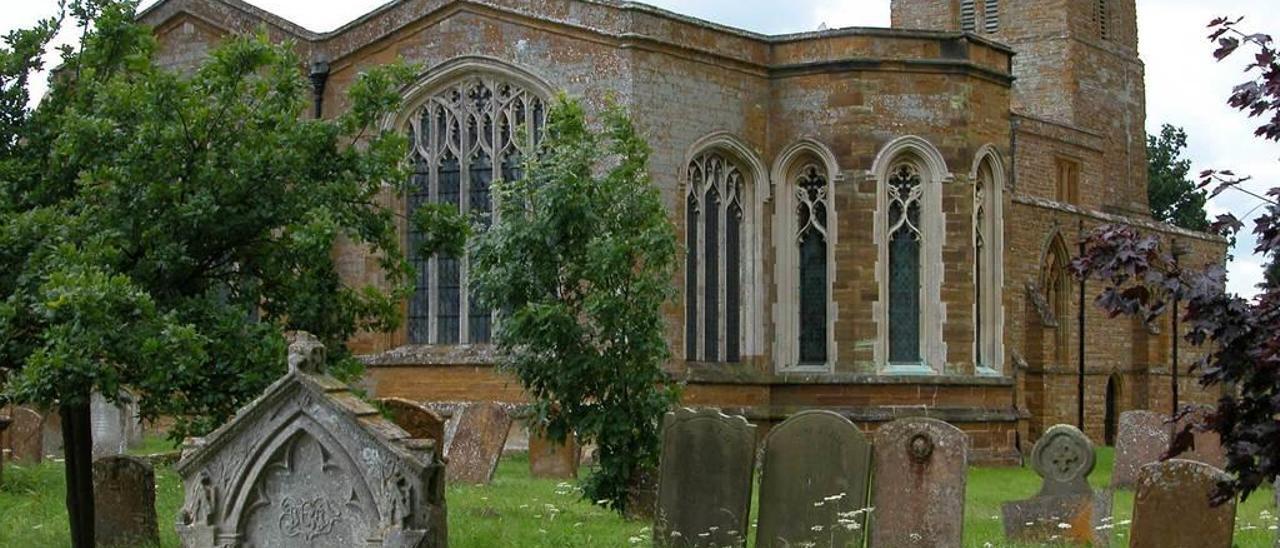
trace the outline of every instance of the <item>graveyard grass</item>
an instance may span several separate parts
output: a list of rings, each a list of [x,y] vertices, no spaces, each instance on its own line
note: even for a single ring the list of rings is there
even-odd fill
[[[450,487],[447,495],[451,546],[455,548],[526,547],[623,547],[651,545],[651,531],[647,523],[627,521],[582,500],[576,488],[570,483],[529,478],[527,456],[520,454],[503,457],[492,485],[481,487]],[[0,484],[0,547],[55,547],[68,545],[61,463],[48,462],[38,466],[24,466],[7,463]],[[971,468],[968,480],[965,533],[966,547],[1004,546],[999,507],[1003,501],[1028,498],[1038,490],[1040,479],[1028,468]],[[1236,547],[1272,548],[1277,513],[1271,492],[1258,492],[1238,510]],[[157,467],[157,505],[162,547],[179,546],[171,524],[182,503],[179,479],[170,467]],[[1133,491],[1122,491],[1116,494],[1114,524],[1114,546],[1127,546],[1127,523],[1132,507]],[[1109,484],[1113,452],[1105,447],[1099,451],[1098,467],[1090,479],[1095,488]],[[146,447],[133,451],[138,454],[169,448],[161,442],[151,439]]]

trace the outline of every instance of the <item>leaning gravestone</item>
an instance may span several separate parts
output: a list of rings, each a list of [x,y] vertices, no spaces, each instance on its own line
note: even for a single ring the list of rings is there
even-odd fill
[[[508,413],[500,406],[491,402],[471,405],[461,411],[456,432],[453,437],[448,452],[447,476],[450,484],[488,484],[492,479],[513,421]]]
[[[1130,548],[1228,548],[1232,546],[1236,508],[1234,498],[1215,508],[1209,501],[1218,483],[1232,479],[1221,470],[1203,463],[1179,459],[1172,459],[1165,462],[1150,464],[1142,468],[1136,490],[1133,518],[1130,534]]]
[[[128,456],[111,456],[95,460],[92,469],[94,496],[94,514],[96,547],[127,547],[159,545],[158,529],[155,504],[155,474],[151,465],[139,458]]]
[[[968,437],[955,426],[935,419],[916,418],[898,420],[880,427],[875,434],[875,479],[873,503],[872,546],[895,546],[960,547],[963,543]]]
[[[291,336],[288,373],[204,440],[192,440],[176,468],[183,481],[185,499],[176,528],[184,547],[228,546],[333,548],[357,546],[392,548],[430,548],[447,546],[443,467],[434,441],[413,438],[350,392],[349,387],[320,372],[324,362],[324,348],[315,338],[302,332]]]
[[[1120,416],[1111,486],[1115,488],[1126,488],[1135,485],[1140,469],[1147,464],[1158,462],[1169,447],[1171,425],[1167,415],[1144,410],[1122,412]]]
[[[40,462],[43,458],[43,418],[41,414],[29,408],[15,406],[10,409],[10,416],[12,423],[6,432],[6,439],[11,458],[16,463],[35,464]]]
[[[746,544],[756,448],[755,427],[739,416],[729,417],[714,409],[681,409],[667,414],[664,420],[656,520],[654,525],[655,545],[662,547],[740,547]]]
[[[387,412],[391,421],[415,438],[436,440],[437,447],[444,448],[444,420],[435,412],[423,406],[408,400],[400,398],[383,398],[376,400]]]
[[[138,445],[142,439],[143,428],[138,416],[138,406],[130,393],[122,393],[117,403],[112,403],[99,393],[95,392],[91,395],[90,408],[90,415],[93,444],[92,450],[94,458],[123,454],[131,447]]]
[[[859,545],[865,528],[868,484],[870,480],[871,446],[857,427],[841,415],[827,411],[809,411],[796,414],[771,430],[766,439],[762,462],[757,539],[757,547],[821,546],[825,547]]]
[[[1103,529],[1099,529],[1110,516],[1112,494],[1108,491],[1095,493],[1086,481],[1095,464],[1094,448],[1090,441],[1080,430],[1068,425],[1057,425],[1045,432],[1034,446],[1031,458],[1033,468],[1043,479],[1041,490],[1031,499],[1005,503],[1002,508],[1002,517],[1005,534],[1010,541],[1021,543],[1039,543],[1058,542],[1084,544],[1105,547],[1109,542],[1109,534]]]
[[[532,434],[529,439],[528,448],[531,475],[536,478],[557,479],[575,479],[577,475],[581,452],[574,436],[570,435],[564,443],[556,443],[544,435]]]

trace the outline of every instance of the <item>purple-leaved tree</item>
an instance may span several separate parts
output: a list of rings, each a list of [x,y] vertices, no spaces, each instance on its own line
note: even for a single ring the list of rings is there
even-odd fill
[[[1176,436],[1167,456],[1175,456],[1190,448],[1193,428],[1218,432],[1227,454],[1227,470],[1234,478],[1215,493],[1215,503],[1247,495],[1280,475],[1280,350],[1280,278],[1269,275],[1255,298],[1247,299],[1225,292],[1226,268],[1222,264],[1193,269],[1180,266],[1158,238],[1125,226],[1109,225],[1098,228],[1085,236],[1086,252],[1072,264],[1076,275],[1103,280],[1105,288],[1095,302],[1112,316],[1138,315],[1151,322],[1165,313],[1175,298],[1185,304],[1186,341],[1210,349],[1193,369],[1204,387],[1224,389],[1216,410],[1201,423],[1189,425]],[[1254,61],[1245,68],[1246,80],[1235,87],[1227,104],[1262,122],[1255,132],[1257,138],[1280,142],[1280,66],[1274,41],[1266,34],[1248,34],[1238,29],[1242,19],[1219,18],[1210,23],[1210,40],[1218,45],[1214,55],[1220,61],[1242,51],[1252,52]],[[1251,179],[1226,170],[1210,170],[1200,174],[1201,185],[1215,196],[1231,188],[1248,193],[1262,202],[1263,214],[1254,219],[1252,230],[1257,242],[1252,252],[1264,261],[1269,273],[1277,272],[1277,255],[1280,251],[1280,186],[1260,194],[1240,187]],[[1217,218],[1209,230],[1230,238],[1246,227],[1241,220],[1228,213]]]

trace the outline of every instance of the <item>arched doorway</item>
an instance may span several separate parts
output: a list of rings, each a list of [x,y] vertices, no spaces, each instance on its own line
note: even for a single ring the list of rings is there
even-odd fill
[[[1104,425],[1104,438],[1106,446],[1114,446],[1116,439],[1118,427],[1118,412],[1117,408],[1118,388],[1118,382],[1116,376],[1113,375],[1108,381],[1106,389],[1105,402]]]

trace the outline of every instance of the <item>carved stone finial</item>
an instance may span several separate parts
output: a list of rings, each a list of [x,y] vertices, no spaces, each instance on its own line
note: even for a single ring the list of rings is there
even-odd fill
[[[312,374],[321,372],[326,360],[326,353],[324,345],[312,334],[300,331],[289,334],[288,363],[290,373],[299,372]]]

